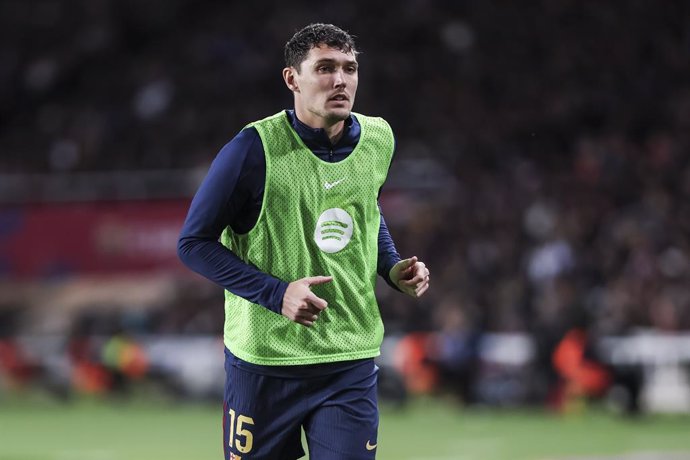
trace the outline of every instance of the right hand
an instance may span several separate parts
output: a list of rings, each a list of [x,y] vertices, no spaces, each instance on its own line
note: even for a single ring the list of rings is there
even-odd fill
[[[289,283],[288,287],[284,295],[283,300],[281,313],[289,319],[293,321],[308,327],[312,326],[317,319],[319,315],[328,305],[326,301],[318,297],[311,291],[310,286],[331,282],[333,278],[330,276],[314,276],[300,279]]]

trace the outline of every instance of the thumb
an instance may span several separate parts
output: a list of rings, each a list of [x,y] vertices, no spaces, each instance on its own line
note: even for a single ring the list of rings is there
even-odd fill
[[[402,265],[401,269],[406,270],[415,265],[418,260],[417,256],[413,256],[413,257],[406,259],[402,261]]]
[[[307,277],[303,279],[307,284],[309,286],[314,285],[318,285],[333,281],[332,280],[332,276],[315,276],[311,277]]]
[[[319,297],[312,293],[307,297],[307,301],[314,306],[320,310],[322,310],[326,309],[328,305],[327,301]]]

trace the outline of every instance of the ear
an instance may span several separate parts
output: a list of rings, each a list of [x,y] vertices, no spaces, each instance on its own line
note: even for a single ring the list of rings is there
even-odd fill
[[[296,80],[296,76],[297,72],[293,67],[287,67],[283,69],[282,74],[287,87],[294,92],[299,92],[299,88]]]

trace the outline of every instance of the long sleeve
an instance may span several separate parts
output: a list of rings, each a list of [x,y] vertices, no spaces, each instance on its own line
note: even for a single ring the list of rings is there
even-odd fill
[[[397,286],[394,285],[390,279],[390,270],[401,258],[395,247],[394,242],[389,232],[382,213],[379,206],[379,210],[381,213],[381,220],[378,237],[378,251],[377,272],[390,286],[397,290],[399,290]]]
[[[263,272],[253,265],[246,263],[219,242],[219,238],[225,228],[229,226],[240,233],[245,232],[252,228],[258,216],[255,204],[262,197],[265,178],[265,158],[260,138],[254,129],[246,129],[241,132],[219,152],[192,201],[178,241],[178,255],[182,262],[191,269],[233,293],[249,301],[263,306],[277,313],[281,313],[283,297],[288,283]]]

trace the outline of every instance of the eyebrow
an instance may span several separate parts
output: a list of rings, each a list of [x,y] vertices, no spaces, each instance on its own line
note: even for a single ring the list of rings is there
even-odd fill
[[[325,64],[335,64],[341,62],[341,61],[335,59],[329,58],[323,58],[316,61],[314,65]],[[346,60],[344,61],[344,65],[353,65],[357,67],[358,67],[358,63],[357,61],[353,59],[354,60]]]

